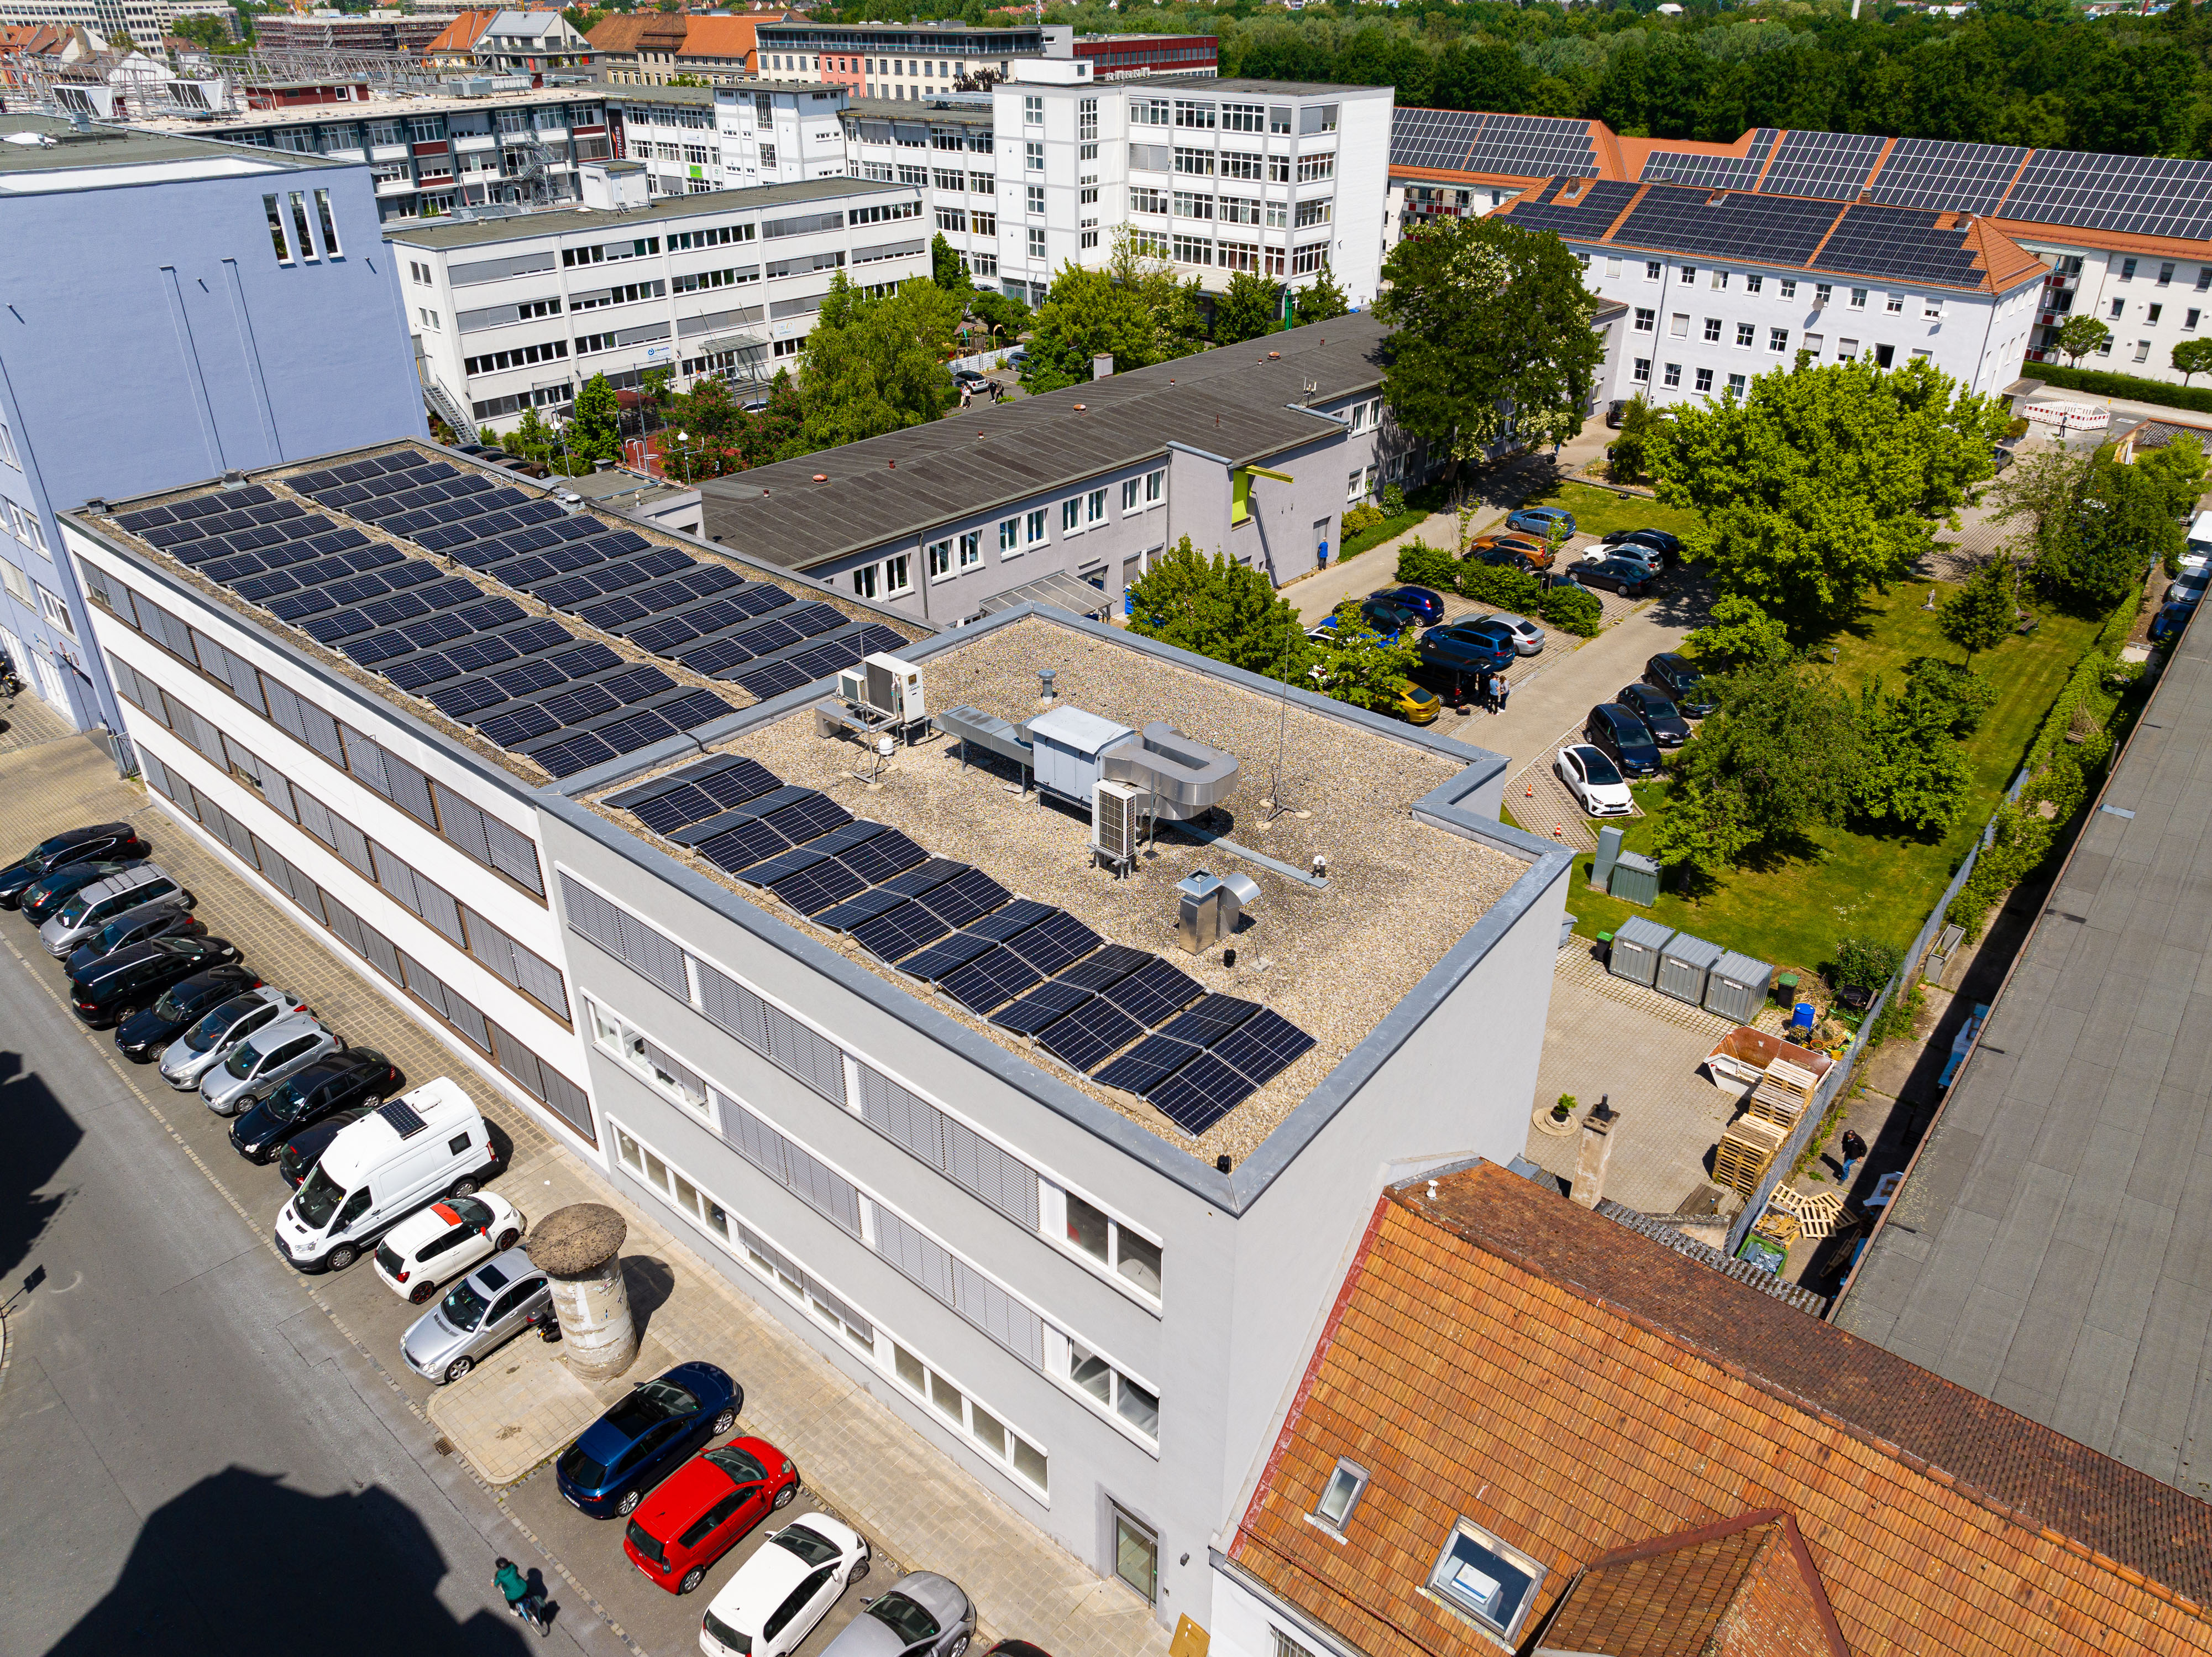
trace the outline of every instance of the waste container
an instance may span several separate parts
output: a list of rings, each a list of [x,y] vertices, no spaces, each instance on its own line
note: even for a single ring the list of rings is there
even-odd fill
[[[1766,998],[1774,971],[1773,966],[1733,951],[1725,951],[1710,970],[1703,1004],[1707,1009],[1741,1023],[1749,1022]]]
[[[1720,946],[1685,933],[1676,933],[1659,952],[1654,987],[1663,994],[1694,1005],[1702,1004],[1709,972],[1725,953]]]
[[[1608,895],[1629,903],[1648,907],[1656,903],[1660,886],[1661,868],[1656,860],[1640,854],[1625,851],[1620,853],[1610,873]]]
[[[1659,967],[1660,952],[1674,935],[1672,929],[1643,917],[1634,917],[1623,923],[1615,932],[1608,959],[1608,971],[1614,975],[1651,987]]]

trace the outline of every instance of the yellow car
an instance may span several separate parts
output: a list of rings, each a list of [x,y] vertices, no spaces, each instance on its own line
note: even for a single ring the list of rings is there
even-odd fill
[[[1414,724],[1424,725],[1432,722],[1438,717],[1442,706],[1441,697],[1409,679],[1401,678],[1395,682],[1396,696],[1387,710]]]

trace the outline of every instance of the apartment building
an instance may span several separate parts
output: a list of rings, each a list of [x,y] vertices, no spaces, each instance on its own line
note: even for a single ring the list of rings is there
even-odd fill
[[[82,27],[103,37],[127,33],[132,41],[145,48],[155,49],[180,19],[214,16],[235,34],[236,25],[232,8],[225,0],[0,0],[0,25],[33,27],[42,25],[60,28]]]
[[[999,405],[981,405],[942,421],[702,484],[705,533],[712,539],[937,627],[960,624],[1026,601],[1050,602],[1077,614],[1119,612],[1126,587],[1181,539],[1265,572],[1279,585],[1314,570],[1340,540],[1340,514],[1392,482],[1418,483],[1429,468],[1425,451],[1387,422],[1380,399],[1384,332],[1365,315],[1347,317]]]
[[[934,234],[943,234],[981,285],[996,288],[1000,274],[999,199],[993,109],[988,105],[936,102],[921,108],[878,98],[849,101],[841,116],[848,174],[879,181],[912,184],[924,191]]]
[[[0,120],[0,192],[6,197],[8,235],[0,238],[0,283],[12,308],[0,344],[0,639],[25,682],[79,728],[124,729],[124,716],[92,637],[74,566],[64,556],[58,515],[102,490],[171,488],[188,479],[354,445],[371,425],[385,433],[425,431],[422,405],[398,324],[398,285],[382,258],[367,169],[321,157],[243,151],[204,139],[9,114]]]
[[[670,369],[681,385],[706,374],[746,381],[765,379],[800,349],[836,271],[865,287],[892,284],[930,270],[921,199],[914,188],[839,179],[648,198],[639,162],[586,163],[584,207],[501,218],[386,228],[409,319],[428,375],[476,424],[507,428],[532,406],[562,414],[586,379],[603,373],[617,388],[635,387],[647,369]]]
[[[1881,205],[1670,185],[1564,178],[1518,194],[1495,210],[1517,225],[1557,234],[1583,262],[1588,286],[1625,314],[1608,327],[1599,402],[1645,395],[1656,404],[1743,393],[1751,379],[1808,355],[1815,362],[1869,359],[1884,369],[1924,358],[1972,392],[1999,393],[2018,380],[2048,268],[1986,220]]]
[[[495,75],[529,76],[532,87],[543,86],[546,74],[560,71],[588,71],[596,59],[590,41],[556,9],[503,10],[495,13],[472,45],[472,55],[476,67]]]
[[[690,76],[714,85],[732,84],[754,75],[756,17],[644,12],[608,14],[588,34],[602,78],[618,85],[666,85],[672,77]]]
[[[707,88],[653,86],[651,89],[611,94],[607,104],[611,150],[615,156],[640,162],[646,169],[647,190],[650,198],[697,193],[754,181],[725,172],[714,91]]]
[[[1037,1526],[1145,1598],[1163,1622],[1210,1617],[1207,1546],[1286,1400],[1382,1185],[1447,1158],[1507,1154],[1524,1136],[1570,857],[1497,821],[1504,759],[1358,710],[1030,605],[944,635],[730,551],[591,517],[423,444],[391,445],[73,515],[68,533],[96,594],[101,643],[132,673],[131,721],[184,828],[214,839],[630,1197],[664,1205],[709,1261]],[[1091,744],[1143,795],[1220,805],[1240,825],[1231,840],[1180,838],[1171,819],[1119,879],[1091,855],[1087,811],[1047,808],[1019,783],[1018,720],[1038,746]],[[258,576],[206,540],[254,517],[350,541],[367,576],[389,580],[442,552],[419,610],[372,616],[290,563]],[[879,758],[817,708],[836,666],[887,649],[920,673],[932,710],[964,710],[932,741]],[[1177,946],[1178,888],[1204,869],[1247,875],[1241,930]],[[652,545],[555,566],[543,545],[597,549],[609,528]],[[1425,903],[1399,904],[1408,867],[1423,870]],[[543,600],[561,621],[504,602],[509,590]]]
[[[262,50],[345,53],[395,53],[420,58],[456,19],[452,10],[374,10],[365,13],[282,13],[256,16],[255,42]]]
[[[1130,225],[1146,250],[1217,292],[1240,270],[1304,287],[1325,264],[1355,308],[1370,303],[1381,284],[1392,89],[1221,79],[1200,86],[1168,76],[1096,83],[1088,61],[1018,63],[1011,81],[991,89],[998,156],[1000,277],[1007,293],[1038,303],[1063,264],[1103,265],[1116,227]]]
[[[733,184],[768,185],[860,175],[848,162],[842,118],[848,96],[846,88],[827,83],[788,81],[773,85],[757,82],[739,88],[717,87],[712,94],[725,177]]]
[[[845,87],[853,94],[904,102],[943,97],[963,84],[975,88],[984,76],[1006,79],[1017,60],[1073,57],[1073,28],[1065,25],[1019,24],[974,27],[962,21],[836,24],[795,21],[757,25],[757,73],[771,80],[802,80]]]

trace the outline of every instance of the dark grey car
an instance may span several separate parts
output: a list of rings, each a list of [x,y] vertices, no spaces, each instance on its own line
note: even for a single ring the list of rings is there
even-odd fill
[[[961,1657],[972,1640],[976,1619],[975,1607],[964,1591],[945,1576],[919,1571],[904,1576],[883,1593],[866,1602],[865,1609],[828,1645],[823,1657]]]

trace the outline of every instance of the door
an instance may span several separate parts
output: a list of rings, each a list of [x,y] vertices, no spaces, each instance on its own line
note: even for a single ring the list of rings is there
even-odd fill
[[[1158,1540],[1156,1532],[1109,1502],[1112,1526],[1113,1573],[1142,1596],[1148,1604],[1157,1601]]]
[[[1328,564],[1331,519],[1326,518],[1314,521],[1316,566],[1324,566]]]
[[[834,1567],[822,1567],[802,1581],[763,1625],[763,1642],[766,1648],[764,1657],[778,1657],[797,1646],[819,1619],[827,1603],[817,1608],[816,1601],[835,1597]]]
[[[365,1185],[351,1194],[335,1218],[329,1234],[333,1238],[341,1237],[349,1232],[368,1212],[372,1197],[371,1187]]]

